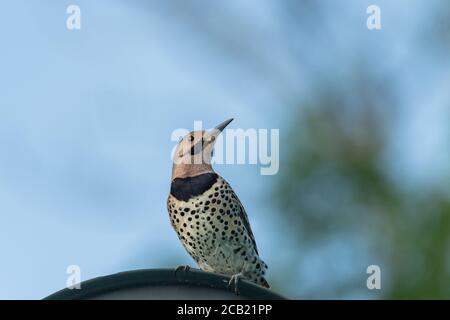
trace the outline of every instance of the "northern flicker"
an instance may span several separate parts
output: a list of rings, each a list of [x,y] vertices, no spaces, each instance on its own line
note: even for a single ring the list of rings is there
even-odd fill
[[[238,292],[238,284],[240,277],[268,288],[268,284],[264,277],[268,266],[260,259],[255,239],[252,232],[247,215],[240,201],[226,180],[213,171],[211,164],[211,159],[216,138],[233,119],[229,119],[210,131],[194,131],[186,135],[179,143],[174,153],[171,186],[167,204],[171,223],[183,245],[202,270],[231,276],[230,284]]]

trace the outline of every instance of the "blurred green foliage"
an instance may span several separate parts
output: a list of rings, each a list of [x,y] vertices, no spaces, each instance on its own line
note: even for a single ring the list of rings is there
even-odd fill
[[[278,185],[274,188],[279,210],[296,234],[299,246],[298,254],[326,240],[351,235],[352,239],[358,239],[370,248],[371,261],[382,266],[383,286],[380,298],[450,298],[450,202],[446,189],[417,189],[406,191],[399,183],[394,181],[383,164],[385,149],[389,138],[387,124],[391,116],[387,113],[392,109],[387,93],[376,91],[380,99],[367,88],[380,88],[370,83],[370,78],[365,81],[368,87],[355,89],[353,99],[350,103],[338,90],[326,90],[317,95],[317,99],[299,111],[283,144],[288,150]],[[356,262],[346,289],[360,289],[366,285]],[[354,250],[360,250],[355,242]]]

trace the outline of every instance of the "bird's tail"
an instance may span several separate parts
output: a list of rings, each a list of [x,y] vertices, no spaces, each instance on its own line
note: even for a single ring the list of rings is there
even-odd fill
[[[266,288],[270,288],[270,286],[264,277],[263,279],[262,277],[261,285]]]

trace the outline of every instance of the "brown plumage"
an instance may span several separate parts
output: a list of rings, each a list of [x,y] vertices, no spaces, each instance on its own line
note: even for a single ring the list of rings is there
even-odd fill
[[[250,226],[248,218],[243,206],[229,184],[212,169],[211,160],[215,140],[221,132],[232,120],[228,120],[209,132],[199,131],[189,133],[180,142],[174,154],[171,189],[168,201],[168,209],[171,222],[181,242],[188,252],[199,265],[202,270],[219,273],[232,276],[232,281],[237,285],[237,280],[241,277],[266,287],[270,287],[264,277],[267,266],[259,257],[256,242]]]

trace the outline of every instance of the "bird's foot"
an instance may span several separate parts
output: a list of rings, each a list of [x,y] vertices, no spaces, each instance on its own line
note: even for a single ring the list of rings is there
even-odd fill
[[[241,273],[239,273],[232,276],[231,277],[228,283],[228,288],[233,290],[237,296],[238,294],[239,296],[239,283],[242,278],[244,278],[243,274]]]
[[[181,265],[177,267],[176,266],[175,273],[175,277],[178,278],[178,275],[181,271],[183,276],[183,277],[188,273],[191,268],[189,265]]]

